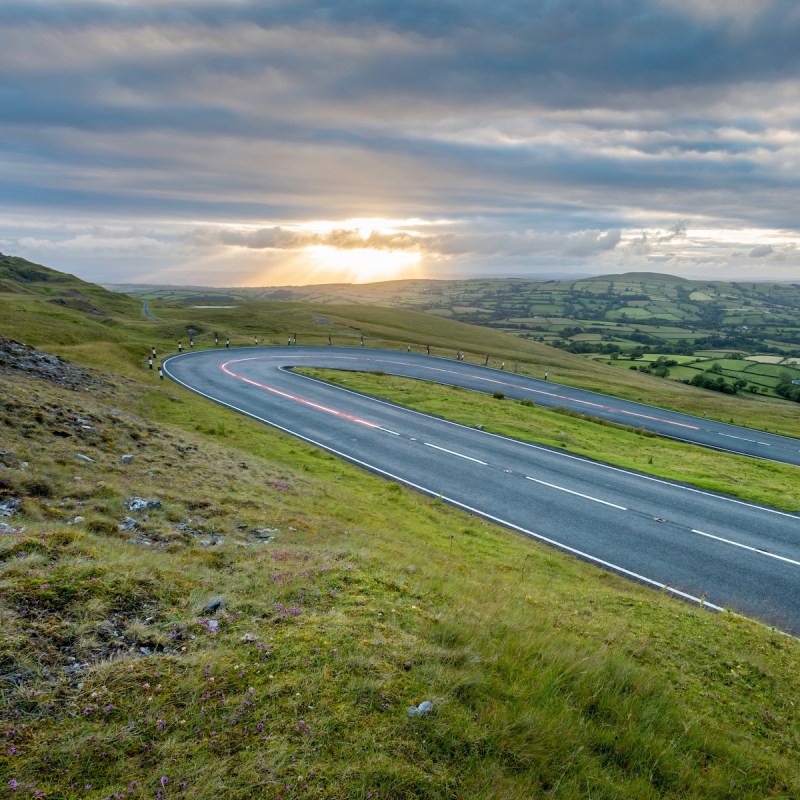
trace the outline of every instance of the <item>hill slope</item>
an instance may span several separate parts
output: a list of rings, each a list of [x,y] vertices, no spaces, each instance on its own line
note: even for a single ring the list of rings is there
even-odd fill
[[[83,798],[128,797],[322,798],[751,798],[799,796],[800,646],[792,639],[737,618],[688,607],[395,486],[190,394],[143,369],[134,356],[154,330],[177,323],[119,316],[109,348],[119,355],[132,339],[130,360],[112,360],[104,371],[88,370],[3,341],[0,374],[0,619],[0,683],[4,723],[0,728],[0,784],[26,797]],[[81,316],[48,317],[49,307],[34,304],[26,310],[56,343],[61,329],[70,341]],[[67,344],[61,346],[95,364],[103,361],[101,345]],[[317,313],[290,308],[291,321]],[[428,699],[431,713],[408,715]],[[24,322],[12,307],[10,326]]]

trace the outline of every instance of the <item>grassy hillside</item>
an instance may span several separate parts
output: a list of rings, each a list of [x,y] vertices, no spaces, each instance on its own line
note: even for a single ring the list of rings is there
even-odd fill
[[[0,371],[0,618],[1,785],[10,797],[105,798],[113,796],[219,798],[752,798],[800,796],[799,646],[795,640],[729,614],[715,615],[640,587],[365,473],[157,378],[142,366],[141,349],[152,341],[162,351],[187,324],[197,325],[199,347],[221,321],[155,303],[155,321],[117,311],[104,341],[77,311],[53,318],[33,293],[25,315],[0,316],[2,326],[27,325],[85,366],[72,365],[4,343]],[[333,311],[266,304],[263,317],[239,319],[238,336],[283,337],[289,324],[307,335],[410,334],[412,316],[387,319],[370,309]],[[447,326],[426,333],[451,350]],[[430,714],[409,716],[425,699],[433,703]]]
[[[748,622],[688,607],[396,487],[171,386],[102,375],[93,384],[70,389],[14,373],[2,379],[4,446],[1,497],[21,502],[0,538],[0,599],[4,717],[0,775],[29,796],[99,798],[133,789],[131,796],[252,797],[745,797],[792,796],[800,790],[797,762],[800,649],[795,641]],[[406,708],[431,700],[432,714],[409,718]],[[135,511],[134,497],[160,504]]]

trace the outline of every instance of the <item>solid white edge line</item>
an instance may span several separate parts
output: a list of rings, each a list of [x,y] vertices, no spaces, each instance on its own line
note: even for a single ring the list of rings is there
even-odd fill
[[[574,555],[582,559],[637,581],[718,612],[727,611],[722,607],[711,603],[703,598],[692,595],[577,549],[493,515],[487,513],[415,483],[323,444],[283,426],[193,388],[176,377],[166,369],[169,359],[163,363],[166,373],[177,383],[191,391],[223,406],[275,428],[375,473],[396,481],[436,499],[440,499],[445,502],[500,525]]]
[[[428,442],[423,442],[424,445],[432,448],[458,457],[467,460],[483,465],[488,465],[488,463],[479,459],[460,453],[442,447]]]
[[[294,373],[291,367],[278,367],[282,371],[293,374],[299,378],[308,380],[388,406],[402,409],[410,413],[439,421],[451,425],[509,441],[554,455],[588,464],[619,473],[669,486],[681,490],[713,498],[754,509],[794,519],[800,520],[798,515],[732,498],[722,494],[717,494],[704,490],[637,472],[580,456],[563,452],[546,446],[500,435],[439,417],[434,417],[411,408],[349,389],[335,384],[305,375]],[[662,437],[692,445],[780,464],[788,463],[746,454],[720,447],[713,447],[677,437]],[[454,385],[431,381],[439,385],[450,386]],[[420,378],[407,378],[411,380],[425,380]]]
[[[746,550],[768,557],[782,561],[793,565],[800,566],[800,561],[799,561],[764,550],[747,545],[716,535],[701,531],[697,529],[691,529],[692,533],[740,548]]]
[[[563,487],[534,478],[530,476],[525,476],[527,480],[564,492],[617,509],[623,511],[627,511],[627,508],[616,504]]]

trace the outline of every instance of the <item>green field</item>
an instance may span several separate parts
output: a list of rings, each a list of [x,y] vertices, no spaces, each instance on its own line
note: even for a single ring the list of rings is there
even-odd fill
[[[721,377],[732,386],[737,380],[745,384],[739,388],[741,392],[759,393],[771,396],[779,396],[778,388],[787,381],[800,380],[800,369],[793,359],[785,359],[786,363],[772,364],[765,364],[746,359],[715,357],[713,353],[698,357],[659,353],[644,353],[639,359],[620,358],[603,361],[609,365],[636,369],[643,366],[654,366],[659,359],[678,362],[676,366],[669,366],[668,378],[687,382],[700,373]]]

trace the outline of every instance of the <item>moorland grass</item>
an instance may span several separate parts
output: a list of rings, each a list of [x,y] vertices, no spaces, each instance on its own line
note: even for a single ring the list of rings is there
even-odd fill
[[[127,792],[132,797],[211,797],[452,798],[461,797],[744,798],[793,796],[800,792],[798,696],[800,651],[794,640],[735,617],[683,605],[363,472],[168,384],[143,390],[134,380],[80,394],[17,377],[1,408],[5,446],[30,466],[3,470],[3,492],[23,498],[22,514],[10,519],[25,532],[0,536],[4,741],[0,756],[2,786],[17,786],[22,796],[101,798]],[[160,499],[162,506],[142,514],[125,509],[131,495]],[[410,718],[405,709],[428,698],[435,704],[431,716]],[[64,405],[94,429],[73,425],[62,438]],[[108,524],[96,533],[74,518],[90,514]],[[137,518],[135,531],[118,529],[125,514]],[[213,598],[225,603],[215,614],[205,609]],[[77,449],[95,461],[75,460]]]
[[[155,321],[108,303],[105,323],[71,307],[56,306],[27,292],[0,295],[0,331],[105,370],[96,384],[72,391],[18,373],[0,375],[0,498],[18,498],[21,511],[3,520],[11,530],[0,535],[0,785],[11,797],[96,798],[116,797],[269,798],[537,798],[755,798],[800,796],[798,693],[800,652],[796,641],[746,620],[681,604],[378,478],[156,378],[142,363],[151,345],[166,353],[194,326],[201,347],[224,318],[172,305],[154,304]],[[256,330],[278,345],[291,331],[322,344],[330,331],[355,345],[361,333],[397,347],[429,339],[442,355],[459,348],[480,362],[491,343],[493,356],[536,370],[556,365],[565,380],[603,383],[615,372],[556,351],[443,320],[427,332],[428,317],[407,313],[263,303],[229,324],[242,343]],[[779,404],[726,404],[714,397],[723,419],[729,409],[774,428],[791,427]],[[642,394],[659,380],[625,376],[614,390]],[[130,512],[128,499],[159,499],[160,507]],[[431,699],[433,714],[409,718],[407,707]],[[708,395],[695,389],[664,404],[707,401]],[[561,416],[574,422],[582,437],[591,423]],[[486,400],[508,410],[510,401]]]

